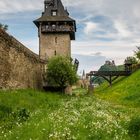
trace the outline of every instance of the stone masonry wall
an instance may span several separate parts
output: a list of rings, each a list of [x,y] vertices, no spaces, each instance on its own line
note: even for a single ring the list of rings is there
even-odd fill
[[[42,76],[45,63],[45,62],[39,59],[39,56],[28,49],[23,45],[19,42],[13,37],[9,35],[4,31],[0,29],[0,89],[19,89],[32,88],[37,89],[42,88],[43,82],[43,78]]]
[[[70,35],[68,34],[61,34],[56,33],[54,34],[41,34],[40,37],[40,55],[41,59],[48,59],[56,55],[66,56],[68,56],[66,57],[71,56],[71,44]]]

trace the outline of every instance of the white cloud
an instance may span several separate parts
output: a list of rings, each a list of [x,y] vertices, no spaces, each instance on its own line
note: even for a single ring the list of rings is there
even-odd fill
[[[119,21],[115,21],[114,26],[115,24],[115,27],[118,32],[119,37],[125,37],[123,38],[127,37],[131,37],[131,33],[128,28],[127,25]]]
[[[84,33],[87,35],[89,35],[95,30],[97,30],[98,26],[96,23],[92,22],[87,22],[85,23],[86,25],[84,29]]]
[[[79,41],[81,42],[73,42],[72,45],[72,53],[80,55],[86,55],[91,56],[92,54],[96,54],[100,53],[100,56],[105,56],[107,60],[108,59],[115,60],[116,64],[123,64],[124,60],[127,56],[131,56],[135,53],[133,52],[136,48],[136,44],[135,43],[131,43],[131,44],[125,42],[124,44],[121,42],[119,42],[115,41],[117,42],[112,41],[108,42],[97,42],[93,41],[89,42],[83,42]]]
[[[5,0],[1,0],[0,3],[0,13],[2,14],[7,13],[11,13],[22,12],[27,11],[40,10],[43,6],[43,0],[37,1],[39,0],[11,0],[13,1]]]

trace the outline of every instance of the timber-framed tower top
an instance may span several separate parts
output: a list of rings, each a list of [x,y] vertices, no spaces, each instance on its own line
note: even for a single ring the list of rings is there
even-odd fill
[[[42,25],[42,32],[50,33],[51,32],[56,32],[60,33],[58,32],[68,33],[70,34],[70,38],[71,40],[75,40],[76,25],[76,21],[70,17],[69,18],[69,14],[67,10],[68,9],[65,9],[61,1],[62,0],[45,0],[44,3],[44,12],[42,12],[42,16],[36,20],[34,21],[35,25],[39,28],[40,24]]]

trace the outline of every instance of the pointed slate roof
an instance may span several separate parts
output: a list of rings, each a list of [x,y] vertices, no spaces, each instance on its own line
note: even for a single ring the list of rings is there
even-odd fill
[[[33,22],[38,26],[39,26],[39,23],[42,22],[57,21],[70,21],[75,22],[75,20],[69,17],[69,14],[67,10],[65,10],[63,5],[61,1],[62,0],[45,0],[44,2],[45,6],[44,11],[42,14],[42,16],[38,19]],[[52,11],[56,11],[57,13],[57,15],[56,16],[52,16]]]

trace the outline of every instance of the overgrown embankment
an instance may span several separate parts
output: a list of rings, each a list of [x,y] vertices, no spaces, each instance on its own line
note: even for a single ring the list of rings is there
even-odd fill
[[[95,95],[98,97],[103,99],[108,100],[112,102],[121,104],[126,105],[132,107],[140,107],[140,70],[138,70],[131,75],[127,77],[123,77],[119,79],[115,82],[114,83],[112,87],[110,87],[106,84],[108,83],[102,85],[102,86],[97,89],[96,88]]]

